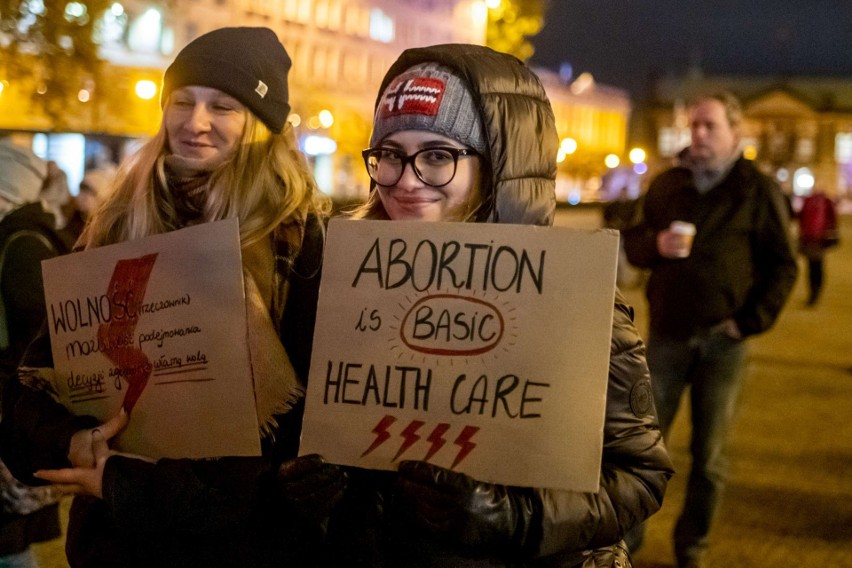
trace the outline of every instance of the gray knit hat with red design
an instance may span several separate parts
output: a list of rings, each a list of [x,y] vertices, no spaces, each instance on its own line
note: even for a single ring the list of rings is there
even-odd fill
[[[231,27],[217,29],[196,38],[180,51],[174,61],[165,72],[161,100],[162,107],[174,89],[192,85],[216,88],[237,99],[255,114],[272,132],[280,133],[289,114],[287,74],[291,66],[291,61],[284,47],[271,29],[258,27]]]
[[[405,130],[416,130],[434,132],[449,137],[483,154],[488,150],[480,111],[464,80],[447,67],[436,63],[425,63],[411,67],[391,81],[382,95],[376,110],[370,146],[374,147],[390,134]]]

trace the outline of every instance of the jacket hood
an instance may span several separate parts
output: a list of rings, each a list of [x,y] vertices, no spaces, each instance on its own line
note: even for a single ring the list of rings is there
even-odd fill
[[[0,140],[0,197],[17,206],[37,201],[47,174],[47,163],[28,149],[18,146],[7,140]]]
[[[489,222],[542,225],[552,225],[555,208],[555,185],[558,142],[553,112],[539,78],[517,58],[482,46],[463,44],[446,44],[405,50],[385,75],[376,102],[377,108],[386,89],[391,81],[410,67],[421,63],[436,62],[448,67],[465,80],[474,98],[484,124],[488,153],[486,157],[490,172],[483,220]]]

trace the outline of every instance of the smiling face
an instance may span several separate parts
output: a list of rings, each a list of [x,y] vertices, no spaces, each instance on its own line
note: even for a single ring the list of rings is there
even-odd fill
[[[732,156],[737,147],[739,140],[738,131],[729,121],[724,105],[720,101],[713,99],[707,99],[698,102],[690,111],[691,144],[689,151],[691,158],[710,169],[720,168]]]
[[[449,183],[440,187],[433,187],[420,180],[413,170],[413,164],[407,164],[399,180],[392,186],[377,185],[376,189],[386,212],[391,220],[452,221],[463,221],[476,206],[480,198],[481,170],[479,156],[459,156],[455,175]],[[427,131],[397,131],[380,142],[379,147],[394,150],[405,155],[411,155],[421,150],[431,148],[464,148],[458,142],[448,137]]]
[[[248,111],[238,100],[217,89],[198,86],[188,86],[173,90],[163,113],[170,151],[181,157],[209,161],[223,161],[232,155],[241,139]]]

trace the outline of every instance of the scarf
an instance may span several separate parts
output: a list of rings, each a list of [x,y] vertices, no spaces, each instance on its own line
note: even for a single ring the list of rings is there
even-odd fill
[[[165,172],[168,186],[178,217],[187,224],[199,220],[202,216],[210,185],[210,177],[214,170],[221,164],[220,160],[205,160],[186,158],[171,154],[164,158]]]
[[[740,154],[736,151],[730,156],[720,165],[716,168],[709,168],[701,161],[692,158],[687,147],[679,154],[679,165],[687,168],[692,172],[694,184],[697,191],[701,194],[705,194],[711,189],[720,183],[730,172],[738,159]]]
[[[281,321],[287,293],[287,282],[293,254],[286,245],[286,236],[293,236],[291,224],[242,250],[242,258],[246,305],[247,327],[246,332],[259,428],[263,438],[272,437],[277,426],[276,415],[286,413],[304,395],[305,386],[298,378],[279,337],[277,322]],[[209,191],[211,174],[222,162],[218,160],[198,160],[169,155],[164,160],[167,181],[177,214],[185,226],[201,220]],[[284,262],[280,262],[278,251],[286,247]]]

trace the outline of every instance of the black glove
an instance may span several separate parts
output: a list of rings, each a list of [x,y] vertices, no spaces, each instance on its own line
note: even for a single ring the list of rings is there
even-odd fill
[[[341,467],[327,463],[320,455],[313,454],[286,461],[279,468],[277,475],[278,490],[285,501],[302,517],[324,525],[335,506],[343,496],[347,481],[347,475]]]
[[[540,499],[533,489],[506,486],[480,482],[468,476],[420,461],[406,461],[399,464],[397,484],[398,502],[405,515],[430,532],[450,542],[468,549],[472,552],[524,557],[535,553],[540,542],[542,506]]]

